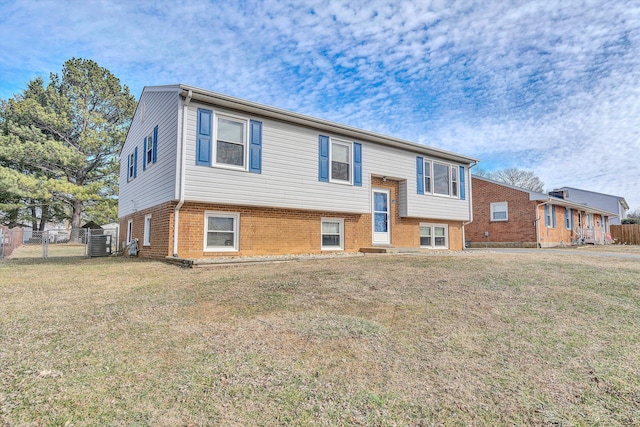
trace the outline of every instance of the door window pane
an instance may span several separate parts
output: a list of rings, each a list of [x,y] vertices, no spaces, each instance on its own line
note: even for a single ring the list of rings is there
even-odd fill
[[[374,229],[375,232],[387,232],[387,226],[388,228],[387,219],[387,214],[385,213],[375,213],[375,217],[374,224],[375,224]]]
[[[374,192],[374,210],[377,211],[387,212],[387,194],[385,193],[380,193]]]

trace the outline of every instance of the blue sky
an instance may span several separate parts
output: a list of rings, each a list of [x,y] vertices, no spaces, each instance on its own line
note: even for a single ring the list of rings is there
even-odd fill
[[[534,171],[549,188],[569,186],[626,197],[632,208],[640,208],[640,4],[637,0],[427,1],[319,1],[81,0],[0,0],[0,98],[6,99],[23,90],[30,79],[61,71],[63,62],[73,57],[92,59],[109,70],[138,97],[144,86],[183,83],[480,158],[484,170],[518,167]]]

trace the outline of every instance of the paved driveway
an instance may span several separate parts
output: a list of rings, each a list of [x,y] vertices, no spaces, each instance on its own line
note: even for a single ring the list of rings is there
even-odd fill
[[[574,255],[594,257],[620,258],[633,259],[640,259],[640,254],[603,251],[580,249],[559,249],[547,248],[543,249],[527,248],[475,248],[471,249],[465,249],[465,251],[484,253],[551,253],[561,255]]]

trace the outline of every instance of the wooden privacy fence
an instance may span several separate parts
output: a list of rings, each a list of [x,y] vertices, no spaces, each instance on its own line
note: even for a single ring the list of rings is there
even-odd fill
[[[615,243],[620,244],[640,245],[640,224],[624,224],[620,225],[610,225],[610,233],[612,238],[615,239]]]

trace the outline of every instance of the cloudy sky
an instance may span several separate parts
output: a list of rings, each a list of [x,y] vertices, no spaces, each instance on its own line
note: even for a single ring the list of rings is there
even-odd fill
[[[338,1],[64,0],[0,0],[0,98],[6,99],[23,90],[30,79],[60,71],[65,60],[75,57],[91,59],[109,70],[138,97],[144,86],[183,83],[480,158],[482,170],[517,167],[534,171],[549,188],[569,186],[626,197],[632,208],[640,208],[640,2],[636,0],[529,0]]]

